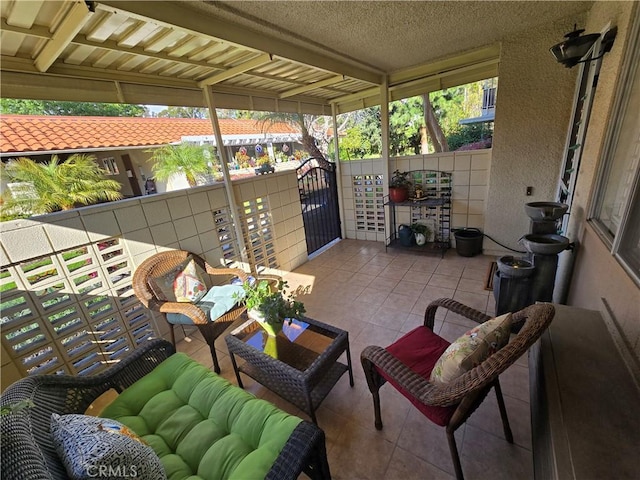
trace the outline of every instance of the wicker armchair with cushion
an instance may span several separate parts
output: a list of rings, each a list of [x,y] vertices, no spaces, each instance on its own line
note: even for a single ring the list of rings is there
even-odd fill
[[[215,348],[214,342],[246,309],[243,304],[236,304],[235,300],[231,300],[233,292],[224,291],[222,286],[203,287],[194,280],[198,287],[186,283],[187,298],[175,298],[175,294],[172,290],[176,276],[182,273],[192,259],[201,276],[211,275],[216,277],[225,276],[228,283],[234,276],[245,282],[249,276],[242,270],[222,267],[216,268],[209,265],[199,256],[186,251],[168,251],[155,254],[143,261],[135,271],[132,282],[135,295],[147,308],[164,314],[171,329],[171,338],[175,347],[174,324],[187,324],[197,326],[210,348],[215,372],[220,374],[220,369]],[[216,297],[214,289],[222,289],[227,298]],[[198,297],[196,292],[198,288],[206,288],[206,295]],[[197,301],[188,301],[188,295],[194,295]]]
[[[408,333],[388,347],[368,346],[361,352],[361,360],[369,388],[373,397],[376,429],[382,429],[379,390],[387,381],[408,399],[430,420],[445,429],[457,479],[464,479],[454,435],[456,429],[462,425],[481,403],[493,386],[496,394],[506,440],[512,444],[513,440],[499,383],[498,376],[524,354],[550,324],[554,314],[554,307],[549,304],[532,305],[518,312],[493,319],[487,315],[450,299],[443,298],[433,302],[426,308],[424,324]],[[452,344],[433,332],[436,311],[440,307],[480,323]],[[512,328],[519,331],[513,338],[509,339]]]
[[[29,400],[33,406],[1,416],[0,425],[2,478],[8,480],[51,480],[74,478],[137,478],[147,480],[159,480],[163,478],[196,480],[264,478],[281,480],[298,478],[302,472],[317,480],[330,478],[323,431],[313,424],[291,415],[233,385],[204,366],[175,350],[168,341],[152,340],[139,346],[129,356],[98,375],[79,377],[64,375],[37,375],[20,380],[4,390],[0,402],[3,409]],[[119,393],[97,417],[82,415],[94,401],[111,389]],[[92,430],[86,427],[74,428],[80,422],[96,426]],[[146,449],[145,456],[138,453],[139,449]],[[121,447],[126,440],[131,448]]]

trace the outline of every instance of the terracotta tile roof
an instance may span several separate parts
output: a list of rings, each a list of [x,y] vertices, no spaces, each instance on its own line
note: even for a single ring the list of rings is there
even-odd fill
[[[0,152],[4,153],[106,148],[160,145],[180,141],[182,136],[205,135],[214,135],[209,119],[118,117],[77,117],[55,116],[3,115],[0,119]],[[255,120],[219,119],[222,135],[245,135],[269,132],[286,134],[299,133],[296,129],[285,123],[264,126]]]

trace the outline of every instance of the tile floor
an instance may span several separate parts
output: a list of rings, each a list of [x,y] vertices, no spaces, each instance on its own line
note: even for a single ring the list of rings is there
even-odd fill
[[[381,389],[383,431],[375,430],[372,401],[359,360],[359,354],[366,345],[386,346],[422,322],[425,308],[434,298],[449,297],[489,314],[494,314],[493,295],[483,287],[492,257],[480,256],[470,258],[460,257],[451,249],[442,260],[439,255],[420,256],[385,249],[380,243],[351,240],[344,240],[292,272],[282,272],[292,286],[311,285],[311,292],[303,297],[308,316],[339,327],[349,332],[355,382],[352,389],[345,374],[329,394],[317,412],[319,426],[325,431],[329,462],[333,479],[448,479],[454,477],[444,429],[433,424],[420,414],[403,396],[387,385]],[[501,376],[501,383],[514,438],[514,445],[504,440],[495,394],[491,392],[485,401],[456,434],[463,470],[467,479],[525,479],[533,477],[530,426],[528,369],[526,358],[522,358]],[[434,331],[451,342],[475,324],[455,314],[438,312]],[[191,342],[181,341],[177,349],[212,367],[211,355],[198,333],[189,331]],[[244,375],[246,389],[290,412],[308,420],[306,414]],[[236,383],[223,335],[216,342],[223,376]]]

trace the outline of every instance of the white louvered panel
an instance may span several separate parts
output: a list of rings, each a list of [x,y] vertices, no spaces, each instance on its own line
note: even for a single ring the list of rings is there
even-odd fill
[[[33,300],[37,309],[41,315],[46,315],[50,312],[57,309],[68,306],[75,302],[75,296],[72,295],[72,290],[67,279],[62,279],[61,281],[53,283],[42,289],[34,290],[30,292]]]
[[[27,2],[23,1],[8,2],[4,1],[2,3],[7,5],[9,11],[7,13],[3,7],[2,16],[7,18],[7,24],[13,26],[29,29],[33,25],[38,14],[45,0],[32,0]],[[20,3],[19,8],[17,8]]]
[[[119,258],[112,262],[103,266],[106,271],[106,277],[108,284],[111,289],[116,289],[126,285],[130,285],[133,273],[133,269],[131,261],[126,257]]]
[[[116,44],[120,47],[134,47],[136,46],[145,40],[153,37],[163,30],[162,28],[152,22],[146,22],[138,21],[130,27],[128,31],[119,36]]]
[[[21,34],[12,32],[2,31],[0,38],[1,43],[0,48],[2,55],[15,56],[19,50],[25,38],[25,36]]]
[[[19,368],[27,375],[59,373],[72,373],[64,364],[60,355],[53,344],[48,344],[19,359]]]
[[[243,202],[242,207],[242,224],[249,255],[251,263],[258,268],[264,267],[277,269],[278,265],[275,253],[274,238],[271,225],[268,206],[266,198],[257,198],[253,200]]]
[[[180,40],[186,36],[186,34],[169,28],[163,28],[153,37],[143,43],[144,50],[149,52],[156,53],[164,50],[173,48]]]
[[[125,53],[120,55],[119,55],[118,59],[111,65],[113,69],[114,68],[120,71],[123,70],[122,66],[130,63],[135,60],[137,64],[141,63],[142,59],[138,56],[133,54]]]
[[[239,259],[239,256],[236,247],[236,240],[234,227],[231,221],[229,213],[227,209],[219,209],[213,211],[214,219],[214,223],[216,227],[219,241],[223,254],[225,262],[229,263]]]
[[[99,17],[91,24],[91,30],[87,31],[86,34],[87,39],[97,42],[103,42],[108,39],[117,29],[131,21],[127,16],[103,11],[99,11],[94,14],[94,17]]]
[[[227,50],[230,46],[223,42],[213,42],[200,52],[194,53],[192,59],[195,60],[204,60],[213,64],[217,64],[216,58],[223,52]]]
[[[173,77],[178,76],[179,73],[191,67],[190,65],[187,65],[176,62],[167,62],[166,66],[158,72],[159,75]]]
[[[103,54],[93,61],[92,66],[96,68],[106,68],[112,65],[118,61],[122,54],[121,52],[109,50],[102,50]]]
[[[127,309],[123,311],[124,322],[131,337],[136,345],[143,341],[156,336],[155,332],[152,326],[152,321],[150,313],[140,302],[138,302]]]
[[[187,36],[181,44],[177,46],[172,49],[167,51],[168,55],[175,57],[181,57],[185,56],[190,57],[194,53],[199,51],[210,43],[208,39],[200,37],[194,36]]]
[[[124,325],[119,315],[113,315],[104,318],[95,323],[93,327],[93,332],[101,352],[102,361],[108,363],[115,358],[123,355],[132,348],[132,343]]]
[[[233,66],[234,62],[239,58],[245,58],[246,52],[233,47],[231,47],[218,54],[213,60],[219,65],[223,65],[227,68]],[[256,55],[255,54],[246,57],[247,61],[248,60]]]
[[[70,45],[65,51],[62,56],[64,59],[64,63],[75,65],[80,65],[87,60],[90,55],[94,52],[95,48],[93,47],[81,45]]]
[[[117,67],[119,71],[131,71],[138,70],[140,66],[144,64],[145,61],[149,60],[148,57],[137,55],[127,55],[122,58],[121,63]]]
[[[160,71],[173,63],[166,60],[158,59],[150,59],[150,62],[146,63],[139,71],[142,73],[152,74]]]
[[[189,52],[186,56],[189,60],[200,60],[204,58],[208,55],[210,55],[209,51],[210,52],[213,46],[218,43],[213,41],[214,40],[207,39],[207,41],[202,43],[196,48]]]
[[[76,374],[81,375],[90,375],[97,374],[106,369],[108,365],[103,360],[103,356],[100,351],[100,350],[96,349],[81,356],[71,364],[71,366]]]
[[[38,287],[44,284],[58,280],[61,278],[59,265],[55,262],[53,258],[48,256],[46,257],[41,257],[19,264],[16,270],[17,275],[20,277],[27,287]]]
[[[194,66],[189,66],[181,72],[178,76],[179,78],[198,79],[210,76],[216,72],[215,70],[206,67]]]

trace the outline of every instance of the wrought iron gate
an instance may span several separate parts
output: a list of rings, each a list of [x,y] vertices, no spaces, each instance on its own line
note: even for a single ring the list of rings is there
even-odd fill
[[[320,158],[308,158],[297,170],[298,186],[300,195],[307,246],[307,253],[311,254],[340,236],[340,221],[338,207],[338,197],[335,164]]]

